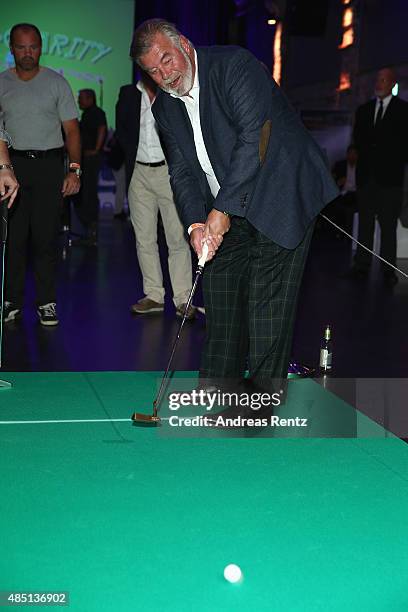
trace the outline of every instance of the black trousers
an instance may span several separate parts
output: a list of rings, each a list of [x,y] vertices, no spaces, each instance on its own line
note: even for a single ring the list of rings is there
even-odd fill
[[[357,200],[355,192],[347,192],[339,196],[324,209],[324,214],[342,228],[350,234],[352,234],[353,226],[353,217],[355,212],[357,212]],[[339,232],[336,228],[333,228],[334,231]]]
[[[372,250],[376,217],[381,229],[381,239],[380,256],[395,266],[397,245],[396,237],[397,223],[403,200],[403,192],[401,187],[385,187],[379,184],[372,178],[365,186],[357,190],[357,196],[359,219],[358,240],[368,248]],[[355,265],[358,269],[367,270],[371,263],[372,255],[358,246],[355,257]],[[384,273],[392,272],[388,266],[382,264]]]
[[[314,225],[310,226],[303,240],[295,250],[288,250],[276,244],[256,229],[247,220],[236,217],[232,219],[231,227],[214,259],[205,267],[203,279],[203,290],[206,313],[207,330],[199,377],[222,384],[223,379],[234,381],[241,380],[247,367],[252,382],[259,388],[269,392],[285,389],[291,348],[298,293],[307,256]]]
[[[58,157],[31,159],[15,156],[11,152],[11,159],[20,187],[18,196],[9,213],[6,259],[5,300],[13,302],[18,308],[23,306],[26,267],[29,238],[31,239],[36,289],[36,300],[38,305],[56,301],[56,290],[55,285],[57,254],[57,243],[62,205],[62,187],[64,175],[63,159]]]
[[[82,169],[81,184],[81,188],[78,194],[74,198],[75,210],[80,221],[83,226],[87,230],[96,225],[98,218],[99,205],[98,190],[98,180],[102,159],[101,155],[83,157],[81,164]]]

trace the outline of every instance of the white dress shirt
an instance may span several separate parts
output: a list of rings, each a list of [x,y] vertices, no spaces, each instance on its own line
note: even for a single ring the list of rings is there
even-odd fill
[[[209,158],[205,145],[202,132],[200,120],[199,97],[199,91],[198,64],[196,51],[194,49],[195,61],[195,76],[193,86],[187,95],[179,97],[184,102],[193,130],[195,146],[198,159],[202,169],[205,173],[210,190],[215,199],[217,195],[220,187]],[[173,97],[178,97],[172,94]]]
[[[163,161],[165,158],[160,142],[157,126],[151,108],[152,105],[148,94],[142,82],[138,81],[137,87],[142,94],[141,104],[139,141],[137,150],[136,161],[144,163],[154,163]]]
[[[384,117],[387,108],[393,96],[391,93],[390,95],[382,99],[383,105],[383,110],[382,117]],[[380,106],[380,98],[377,98],[376,102],[374,118],[374,125],[375,123]]]

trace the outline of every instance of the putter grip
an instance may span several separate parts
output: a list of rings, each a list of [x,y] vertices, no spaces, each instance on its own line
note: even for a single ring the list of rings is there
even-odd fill
[[[206,243],[204,243],[202,251],[202,254],[198,262],[198,264],[200,267],[204,267],[205,264],[207,259],[208,253],[208,244]]]

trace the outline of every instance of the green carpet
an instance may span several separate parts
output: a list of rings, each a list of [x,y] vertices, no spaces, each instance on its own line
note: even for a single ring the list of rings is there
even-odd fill
[[[407,445],[393,437],[308,379],[291,384],[289,405],[280,410],[285,417],[303,410],[311,422],[305,433],[286,429],[273,436],[246,438],[179,436],[163,428],[137,428],[128,422],[103,422],[8,424],[4,421],[127,419],[135,410],[150,413],[159,373],[100,372],[96,373],[5,373],[2,377],[13,382],[13,389],[0,391],[1,481],[1,527],[0,590],[39,591],[70,591],[70,610],[81,612],[174,611],[326,611],[400,612],[408,610],[406,583],[408,556],[404,535],[408,526]],[[367,438],[317,438],[344,420]],[[223,568],[229,563],[239,563],[245,576],[242,584],[230,585],[223,578]]]

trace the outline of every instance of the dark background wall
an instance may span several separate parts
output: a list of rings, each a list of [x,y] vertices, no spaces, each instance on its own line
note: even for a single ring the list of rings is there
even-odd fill
[[[136,26],[146,19],[157,17],[164,18],[172,22],[189,38],[197,45],[220,44],[227,42],[230,16],[235,13],[235,3],[231,0],[199,0],[195,2],[176,0],[135,0],[135,22]]]
[[[267,25],[267,20],[271,15],[271,7],[277,9],[284,26],[283,49],[283,86],[289,93],[292,88],[310,86],[311,91],[317,83],[330,83],[335,90],[340,76],[342,52],[338,47],[342,37],[342,14],[344,6],[341,0],[277,0],[273,2],[265,0],[135,0],[135,25],[148,18],[161,16],[174,22],[196,45],[219,44],[238,44],[249,49],[271,69],[273,61],[273,44],[275,28]],[[374,71],[385,65],[398,65],[408,62],[408,0],[352,0],[351,4],[355,9],[357,34],[359,38],[358,61],[358,73]]]
[[[308,20],[300,18],[307,9],[307,5],[313,4],[297,0],[290,3],[287,8],[285,25],[286,29],[284,63],[284,84],[286,88],[319,82],[328,81],[338,76],[340,67],[340,57],[338,47],[341,41],[342,6],[340,0],[328,1],[320,6],[320,14],[314,15],[323,27],[319,30],[313,28],[313,14]],[[293,25],[292,15],[299,10],[299,16]],[[303,25],[303,29],[299,26]]]
[[[358,73],[377,70],[381,67],[389,65],[399,65],[408,62],[408,0],[354,0],[351,5],[355,8],[357,42],[358,46]],[[342,35],[342,13],[344,6],[340,0],[328,0],[327,20],[325,30],[320,35],[310,36],[290,34],[290,5],[310,6],[314,3],[307,0],[290,0],[285,25],[288,33],[286,40],[286,50],[284,58],[285,87],[289,88],[293,87],[338,79],[341,65],[340,61],[342,51],[338,49]]]
[[[179,0],[136,0],[135,7],[135,24],[137,25],[146,19],[154,17],[162,17],[171,21],[196,45],[229,44],[237,44],[249,49],[270,68],[272,67],[274,28],[267,24],[267,19],[270,15],[265,7],[265,0],[201,0],[197,1]]]
[[[361,10],[361,31],[360,54],[359,62],[361,71],[375,70],[380,67],[390,65],[397,65],[408,62],[408,0],[363,0]]]

